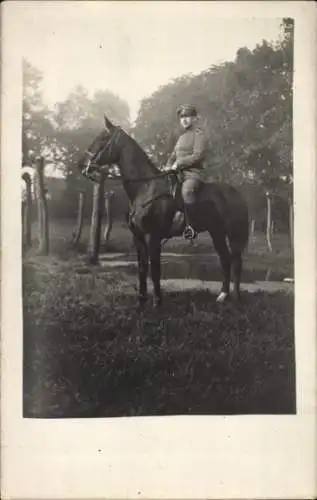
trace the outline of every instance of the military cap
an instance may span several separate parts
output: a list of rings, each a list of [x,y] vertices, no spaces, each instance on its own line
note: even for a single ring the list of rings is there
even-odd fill
[[[183,104],[178,106],[176,111],[178,116],[180,117],[185,116],[197,116],[197,111],[195,107],[195,106],[187,104]]]

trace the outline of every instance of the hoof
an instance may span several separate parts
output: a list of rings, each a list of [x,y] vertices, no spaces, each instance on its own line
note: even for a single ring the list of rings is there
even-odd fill
[[[221,292],[218,296],[216,300],[216,303],[224,303],[227,299],[229,297],[229,293],[223,292]]]

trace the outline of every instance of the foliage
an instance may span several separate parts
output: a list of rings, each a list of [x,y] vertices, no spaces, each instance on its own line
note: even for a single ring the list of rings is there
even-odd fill
[[[86,148],[100,131],[104,122],[104,113],[123,127],[129,129],[129,108],[127,104],[117,96],[108,91],[96,91],[92,98],[89,97],[87,91],[79,85],[68,97],[65,101],[57,104],[55,108],[55,118],[57,125],[56,133],[58,145],[58,160],[66,178],[67,186],[64,199],[64,211],[69,214],[76,205],[77,201],[77,194],[80,189],[85,190],[89,198],[92,194],[92,183],[83,178],[78,171],[77,164],[80,157]]]
[[[27,61],[23,59],[23,86],[22,129],[22,166],[32,165],[35,158],[41,155],[50,158],[51,149],[55,139],[54,129],[52,119],[52,114],[48,107],[43,103],[42,88],[41,88],[43,76],[41,72]]]
[[[103,125],[105,114],[125,129],[129,130],[129,108],[125,101],[124,101],[109,91],[96,91],[91,99],[86,90],[81,86],[77,86],[65,101],[57,103],[55,107],[56,134],[59,147],[59,161],[66,177],[71,178],[71,182],[83,180],[77,171],[77,164],[80,156],[88,145],[100,131]]]
[[[77,86],[64,101],[57,103],[52,111],[43,105],[41,88],[42,74],[25,60],[24,65],[23,129],[23,150],[24,162],[32,162],[35,156],[44,155],[48,161],[53,161],[55,165],[63,174],[66,180],[66,189],[58,203],[57,212],[72,216],[76,210],[78,201],[77,200],[79,190],[86,190],[89,199],[92,192],[92,185],[79,174],[77,167],[78,160],[87,146],[100,131],[104,121],[104,113],[127,130],[129,130],[129,108],[125,101],[107,90],[95,92],[93,96],[89,97],[88,92],[81,86]]]
[[[234,61],[213,66],[197,75],[186,75],[163,86],[148,98],[142,101],[134,132],[139,141],[158,163],[164,164],[173,147],[179,132],[175,112],[176,106],[181,102],[188,102],[196,105],[201,114],[201,125],[205,130],[208,141],[208,173],[214,180],[226,180],[234,184],[241,184],[248,180],[261,185],[264,190],[270,188],[283,178],[290,183],[292,172],[292,89],[293,67],[293,20],[286,19],[282,22],[280,39],[274,45],[264,41],[251,51],[247,48],[240,48]]]

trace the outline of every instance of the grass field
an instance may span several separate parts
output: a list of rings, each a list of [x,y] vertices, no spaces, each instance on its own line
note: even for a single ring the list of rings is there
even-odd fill
[[[24,417],[100,417],[183,414],[278,414],[295,412],[295,355],[294,350],[293,293],[244,293],[241,304],[228,303],[218,307],[211,292],[200,290],[165,292],[164,306],[158,311],[149,306],[142,315],[137,313],[135,292],[136,274],[132,268],[88,267],[82,256],[75,255],[67,249],[67,241],[71,233],[69,223],[52,225],[52,253],[50,257],[40,257],[31,252],[25,256],[23,265],[24,353]],[[284,238],[276,239],[276,247],[273,255],[267,253],[264,240],[258,235],[257,242],[251,243],[246,260],[246,270],[265,269],[272,266],[286,273],[292,273]],[[177,239],[167,244],[165,250],[181,254],[194,252],[189,269],[191,277],[198,268],[198,254],[210,253],[211,240],[200,237],[198,247],[193,248]],[[126,230],[119,226],[114,229],[111,250],[132,254],[131,240]],[[167,262],[163,266],[163,274],[168,275],[176,268]],[[210,261],[211,277],[218,264],[213,265],[213,256]]]

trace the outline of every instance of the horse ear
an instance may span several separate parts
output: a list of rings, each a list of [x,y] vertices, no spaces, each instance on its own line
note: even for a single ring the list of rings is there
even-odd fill
[[[106,115],[104,115],[105,128],[109,131],[111,131],[114,127],[114,126],[110,120],[108,119]]]

